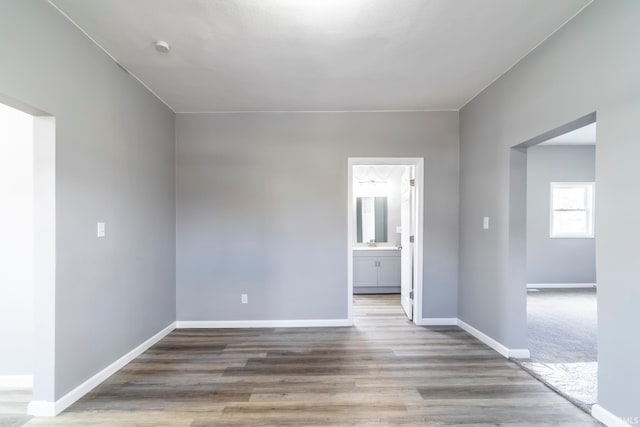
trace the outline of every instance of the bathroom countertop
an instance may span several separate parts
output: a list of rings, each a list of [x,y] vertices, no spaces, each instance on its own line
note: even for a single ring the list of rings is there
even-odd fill
[[[358,247],[352,247],[352,250],[356,251],[357,250],[362,250],[366,251],[375,250],[400,250],[398,247],[394,246],[377,246],[373,247],[365,246],[359,247],[361,246],[356,246]]]

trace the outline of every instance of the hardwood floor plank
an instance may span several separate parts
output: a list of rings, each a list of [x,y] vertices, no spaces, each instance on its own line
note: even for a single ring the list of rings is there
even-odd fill
[[[475,426],[594,426],[599,424],[589,416],[545,387],[515,365],[457,327],[419,327],[406,320],[396,295],[356,295],[354,299],[354,328],[177,329],[57,417],[30,419],[27,426],[183,426],[206,427],[229,426],[440,426],[444,425]]]

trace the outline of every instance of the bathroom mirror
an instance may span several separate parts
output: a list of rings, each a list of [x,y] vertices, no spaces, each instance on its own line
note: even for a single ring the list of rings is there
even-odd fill
[[[359,243],[368,243],[372,242],[379,243],[384,243],[388,242],[388,237],[387,226],[388,222],[387,197],[356,197],[356,204],[357,228],[357,237],[356,241]]]

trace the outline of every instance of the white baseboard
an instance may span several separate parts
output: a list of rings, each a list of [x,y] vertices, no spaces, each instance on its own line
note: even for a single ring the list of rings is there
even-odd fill
[[[528,349],[510,349],[505,346],[462,320],[458,319],[458,326],[505,357],[508,358],[530,358],[530,353]]]
[[[507,357],[509,358],[522,359],[530,359],[530,353],[529,349],[509,349],[509,353]]]
[[[458,325],[458,318],[424,318],[416,320],[416,325],[423,326],[454,326]]]
[[[527,286],[528,289],[534,288],[543,289],[552,289],[573,288],[595,288],[597,283],[528,283]]]
[[[176,322],[172,323],[105,368],[54,402],[46,401],[32,401],[29,403],[27,413],[36,416],[56,416],[98,385],[159,341],[176,328]]]
[[[7,376],[0,376],[0,387],[5,388],[10,388],[27,389],[33,387],[33,375],[9,375]]]
[[[605,409],[601,406],[597,404],[592,406],[591,412],[593,417],[604,424],[608,427],[629,427],[632,425],[623,419],[617,416]],[[640,417],[635,417],[633,421],[637,424],[640,423]]]
[[[37,401],[33,400],[29,402],[27,410],[27,414],[32,415],[38,417],[49,416],[53,416],[57,415],[56,410],[56,403],[48,401]]]
[[[305,320],[243,320],[221,321],[176,321],[176,328],[180,329],[189,328],[267,328],[320,327],[346,327],[354,325],[351,319],[307,319]]]
[[[528,349],[512,349],[508,348],[499,342],[458,318],[424,318],[418,320],[415,324],[422,326],[435,326],[456,325],[507,358],[519,358],[526,359],[530,358],[530,353]]]

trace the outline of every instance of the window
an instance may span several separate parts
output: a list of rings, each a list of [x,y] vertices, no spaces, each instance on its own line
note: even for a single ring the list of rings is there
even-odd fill
[[[595,184],[591,182],[572,183],[568,182],[551,182],[551,201],[550,238],[594,238],[594,188]]]

